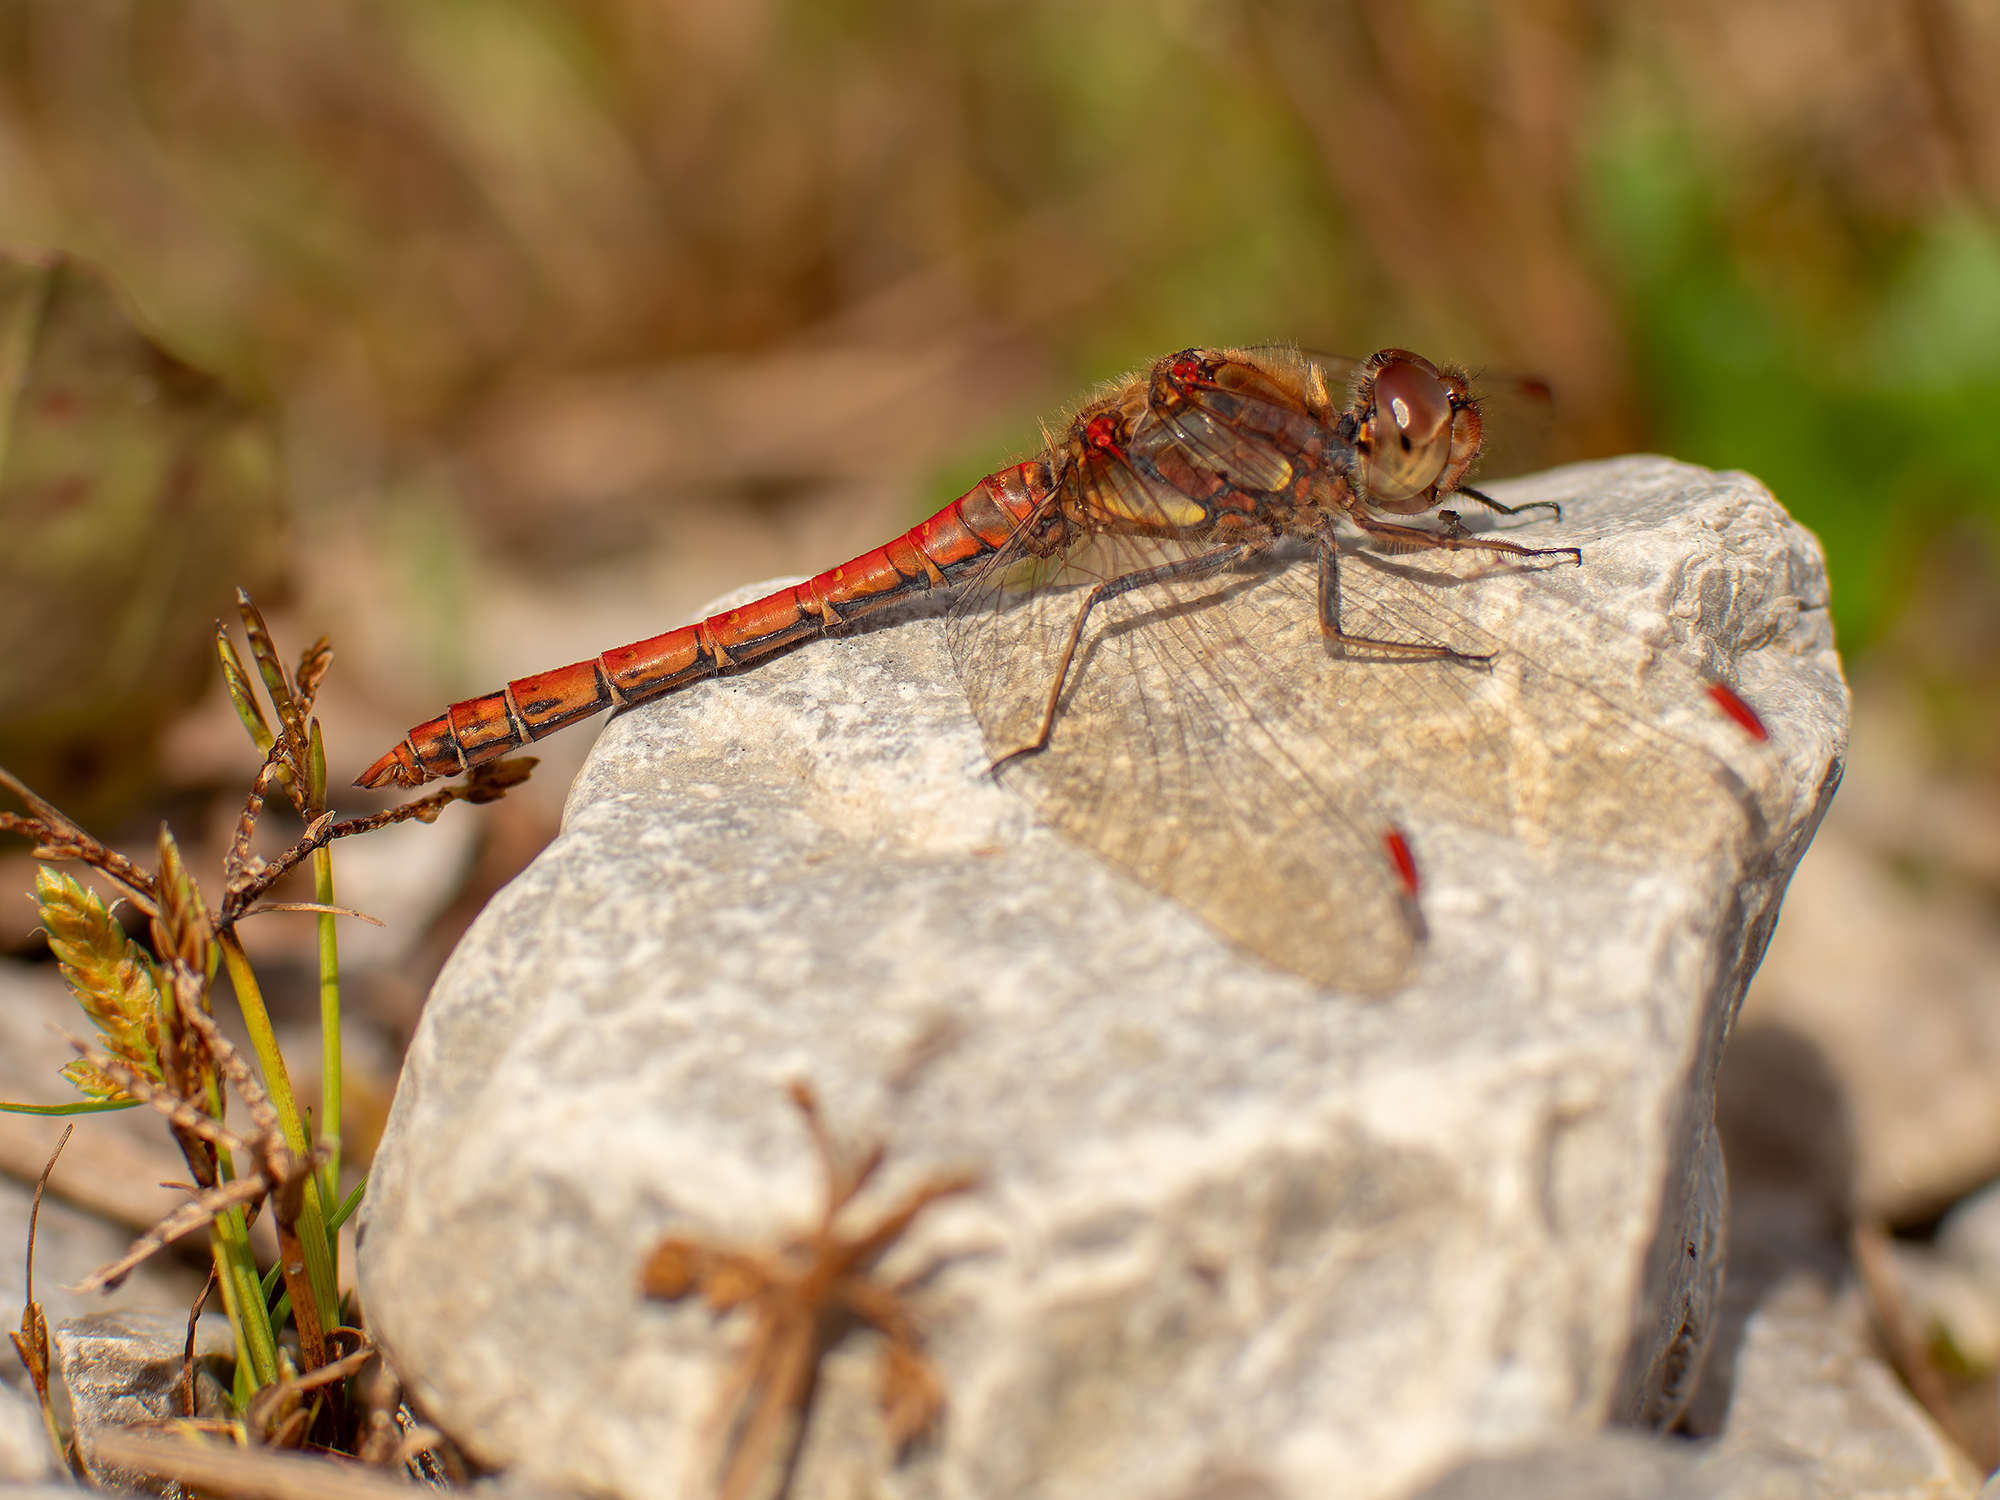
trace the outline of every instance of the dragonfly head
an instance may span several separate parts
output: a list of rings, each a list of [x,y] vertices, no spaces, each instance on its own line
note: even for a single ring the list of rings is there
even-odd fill
[[[1366,502],[1375,508],[1411,515],[1429,508],[1459,483],[1477,456],[1481,440],[1481,416],[1461,371],[1440,367],[1406,350],[1388,349],[1377,352],[1363,365],[1352,409],[1357,415],[1355,447]]]

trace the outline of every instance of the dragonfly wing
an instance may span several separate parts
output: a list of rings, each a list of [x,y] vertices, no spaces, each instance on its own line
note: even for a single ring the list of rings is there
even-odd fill
[[[1373,993],[1405,980],[1422,938],[1422,921],[1383,842],[1390,828],[1361,772],[1338,754],[1338,729],[1298,710],[1299,679],[1267,661],[1262,634],[1300,622],[1297,597],[1263,569],[1133,591],[1099,606],[1071,670],[1052,738],[1044,751],[1012,761],[1001,772],[1055,827],[1201,915],[1223,935],[1282,967],[1329,986]],[[962,682],[995,759],[1029,742],[1036,733],[1062,650],[1086,593],[1097,582],[1191,555],[1195,543],[1099,537],[1054,566],[1024,558],[994,569],[961,597],[950,620],[950,641]]]
[[[1246,433],[1203,408],[1191,405],[1154,423],[1152,429],[1184,451],[1194,464],[1216,475],[1242,491],[1277,492],[1290,483],[1294,470],[1289,460],[1269,442]]]
[[[1308,549],[1276,549],[1249,568],[1130,592],[1099,605],[1083,634],[1048,747],[1002,768],[1050,823],[1204,916],[1221,933],[1278,965],[1339,989],[1383,991],[1405,980],[1425,930],[1383,842],[1391,830],[1410,830],[1421,856],[1427,830],[1458,825],[1486,828],[1573,856],[1635,869],[1702,855],[1761,828],[1760,781],[1767,757],[1711,704],[1702,674],[1593,608],[1573,580],[1459,556],[1350,554],[1341,568],[1343,623],[1354,632],[1491,656],[1486,665],[1377,656],[1333,645],[1317,627],[1317,571]],[[1033,741],[1063,645],[1090,584],[1190,554],[1192,543],[1099,538],[1056,563],[1017,559],[968,587],[949,621],[953,659],[995,759]]]
[[[1545,469],[1554,461],[1556,431],[1554,397],[1548,384],[1534,377],[1481,373],[1471,380],[1471,392],[1479,404],[1483,421],[1483,438],[1480,456],[1473,478],[1477,484]]]
[[[1760,832],[1772,757],[1715,705],[1709,680],[1675,650],[1600,612],[1590,601],[1588,580],[1569,565],[1497,566],[1470,554],[1390,557],[1357,548],[1342,561],[1343,624],[1356,633],[1383,638],[1433,640],[1492,658],[1483,668],[1432,662],[1406,675],[1410,686],[1388,693],[1395,676],[1361,660],[1344,663],[1339,676],[1346,692],[1399,748],[1381,761],[1384,788],[1394,803],[1540,842],[1555,841],[1601,862],[1635,867],[1708,850],[1735,836]]]

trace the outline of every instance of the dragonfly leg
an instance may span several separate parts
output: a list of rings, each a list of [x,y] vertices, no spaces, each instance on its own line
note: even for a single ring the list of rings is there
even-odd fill
[[[1443,660],[1468,665],[1479,665],[1493,660],[1491,656],[1461,652],[1450,647],[1392,640],[1354,634],[1344,630],[1340,623],[1338,552],[1335,533],[1329,526],[1320,533],[1318,548],[1318,612],[1322,632],[1328,638],[1342,645],[1392,653],[1414,660]]]
[[[1171,563],[1136,571],[1106,581],[1090,589],[1077,613],[1054,674],[1041,723],[1034,739],[995,760],[989,770],[996,771],[1017,758],[1040,752],[1049,744],[1069,670],[1090,613],[1100,604],[1125,593],[1156,584],[1213,573],[1262,549],[1264,541],[1242,543]]]
[[[1529,502],[1519,506],[1509,506],[1499,502],[1483,492],[1468,486],[1460,486],[1452,493],[1464,496],[1501,515],[1515,516],[1532,509],[1543,508],[1550,510],[1557,521],[1561,520],[1561,506],[1555,502]]]
[[[1466,529],[1455,511],[1438,512],[1439,526],[1436,530],[1387,522],[1363,515],[1350,514],[1349,519],[1363,532],[1388,544],[1391,550],[1402,551],[1429,550],[1479,550],[1527,558],[1570,557],[1581,567],[1582,551],[1574,547],[1532,549],[1497,537],[1472,533]]]

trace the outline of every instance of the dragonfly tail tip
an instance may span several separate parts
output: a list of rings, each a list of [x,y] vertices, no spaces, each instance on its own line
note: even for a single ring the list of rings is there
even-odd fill
[[[413,758],[406,741],[381,757],[359,776],[354,782],[356,786],[367,789],[377,789],[389,786],[416,787],[429,779]]]

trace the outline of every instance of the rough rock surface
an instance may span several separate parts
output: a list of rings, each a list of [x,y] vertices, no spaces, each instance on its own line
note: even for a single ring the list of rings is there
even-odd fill
[[[360,1280],[373,1325],[430,1414],[486,1463],[631,1496],[698,1493],[714,1460],[716,1400],[748,1338],[748,1320],[639,1298],[639,1267],[664,1234],[770,1246],[811,1224],[822,1184],[786,1083],[811,1081],[838,1136],[891,1148],[856,1222],[945,1168],[978,1168],[984,1187],[933,1207],[883,1263],[887,1279],[921,1275],[910,1294],[951,1401],[938,1438],[892,1466],[875,1403],[879,1343],[849,1338],[827,1359],[797,1472],[800,1494],[1196,1497],[1247,1474],[1272,1497],[1402,1495],[1464,1461],[1678,1408],[1701,1357],[1720,1246],[1710,1119],[1715,1059],[1788,877],[1836,781],[1846,722],[1817,549],[1752,480],[1636,458],[1506,485],[1506,500],[1557,499],[1590,558],[1559,595],[1733,679],[1773,729],[1752,773],[1763,835],[1621,863],[1436,819],[1410,827],[1424,860],[1429,941],[1412,984],[1374,1002],[1322,989],[1233,949],[1195,918],[1042,826],[1001,786],[951,672],[935,610],[825,640],[614,720],[573,791],[562,837],[485,911],[440,979],[411,1052],[364,1211]],[[1631,786],[1634,827],[1653,814]]]
[[[105,1312],[64,1320],[52,1330],[55,1359],[70,1400],[77,1452],[96,1483],[109,1488],[147,1487],[142,1475],[98,1461],[93,1446],[97,1432],[186,1414],[176,1389],[185,1372],[186,1318],[135,1312]],[[195,1404],[199,1416],[220,1415],[223,1390],[215,1371],[215,1356],[227,1357],[233,1347],[227,1320],[211,1314],[202,1317],[196,1333]]]

